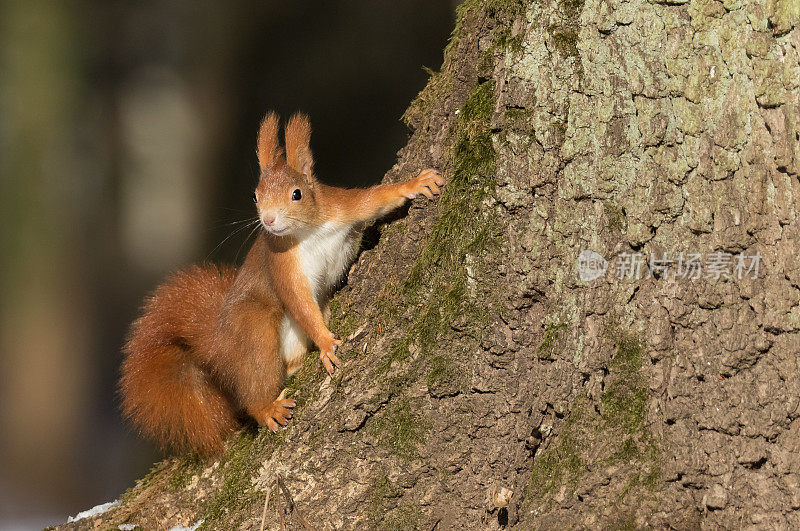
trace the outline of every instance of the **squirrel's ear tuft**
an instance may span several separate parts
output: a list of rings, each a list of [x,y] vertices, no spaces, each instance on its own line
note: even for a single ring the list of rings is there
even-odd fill
[[[313,160],[310,148],[310,138],[311,128],[308,116],[303,113],[296,113],[290,118],[286,128],[285,137],[286,155],[289,166],[310,179],[313,167]]]
[[[261,123],[257,140],[257,154],[260,168],[263,170],[275,163],[280,155],[280,150],[278,140],[279,118],[277,114],[271,111],[265,117]]]

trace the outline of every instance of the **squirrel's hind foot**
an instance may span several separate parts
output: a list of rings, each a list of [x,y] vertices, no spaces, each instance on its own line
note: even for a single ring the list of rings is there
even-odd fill
[[[286,426],[293,415],[292,408],[296,407],[296,400],[285,398],[286,390],[285,388],[276,399],[268,406],[253,416],[260,426],[266,425],[272,432],[278,432],[279,426]]]

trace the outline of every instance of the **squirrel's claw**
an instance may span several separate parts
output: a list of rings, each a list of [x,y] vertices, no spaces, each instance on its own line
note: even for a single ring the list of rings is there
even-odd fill
[[[414,199],[419,193],[430,199],[432,199],[440,193],[440,187],[444,186],[445,182],[440,173],[434,169],[429,168],[424,170],[414,179],[409,182],[410,187],[409,191],[405,194],[408,199]]]
[[[330,350],[321,351],[320,358],[327,372],[331,376],[334,374],[335,368],[340,366],[340,361],[335,352],[342,343],[341,340],[333,340],[333,345]]]

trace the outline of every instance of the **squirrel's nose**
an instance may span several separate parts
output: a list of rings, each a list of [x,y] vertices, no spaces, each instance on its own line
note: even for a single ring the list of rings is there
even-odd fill
[[[275,216],[264,216],[262,219],[264,224],[268,226],[271,226],[275,221]]]

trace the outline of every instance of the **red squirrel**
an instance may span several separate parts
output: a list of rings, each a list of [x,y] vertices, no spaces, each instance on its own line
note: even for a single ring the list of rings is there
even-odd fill
[[[241,267],[193,266],[172,276],[145,301],[142,314],[132,325],[125,346],[120,381],[121,411],[142,433],[163,447],[210,456],[222,453],[225,438],[239,427],[242,412],[274,431],[291,419],[295,400],[285,398],[284,380],[298,370],[312,342],[319,348],[321,362],[330,375],[340,363],[335,351],[341,343],[327,328],[328,300],[332,291],[354,259],[365,226],[420,194],[432,199],[445,183],[438,170],[425,169],[414,180],[354,190],[328,186],[315,179],[310,145],[310,124],[305,114],[294,114],[285,127],[285,151],[279,145],[279,117],[271,112],[262,120],[256,144],[261,175],[254,196],[261,228]]]

